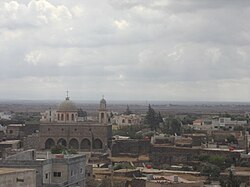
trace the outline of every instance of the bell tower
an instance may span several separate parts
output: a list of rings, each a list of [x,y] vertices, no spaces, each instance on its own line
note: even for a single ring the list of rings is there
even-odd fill
[[[104,99],[104,95],[100,102],[99,111],[99,123],[102,124],[107,124],[108,122],[108,118],[106,106],[106,100]]]

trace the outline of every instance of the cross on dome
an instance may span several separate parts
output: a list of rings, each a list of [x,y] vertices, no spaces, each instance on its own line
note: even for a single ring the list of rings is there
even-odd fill
[[[69,91],[67,89],[66,94],[66,100],[69,100]]]

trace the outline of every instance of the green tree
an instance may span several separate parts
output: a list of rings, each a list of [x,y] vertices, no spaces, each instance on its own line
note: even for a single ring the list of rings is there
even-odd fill
[[[54,154],[62,154],[64,152],[65,148],[64,146],[60,145],[56,145],[55,147],[51,148],[51,153]]]
[[[149,105],[148,110],[145,117],[145,122],[148,126],[149,124],[149,126],[152,131],[156,131],[159,126],[159,120],[157,115],[153,108],[152,108],[150,104]]]
[[[202,174],[200,175],[203,175],[211,177],[219,177],[220,173],[220,168],[217,166],[213,164],[207,163],[203,163],[201,167],[200,173]]]
[[[51,149],[51,153],[54,154],[77,154],[78,152],[74,149],[68,149],[64,146],[60,145],[57,145],[52,148]]]
[[[142,126],[138,126],[140,125],[136,126],[125,126],[120,128],[116,130],[113,130],[112,134],[115,135],[123,136],[127,136],[131,138],[132,139],[142,139],[143,137],[142,138],[142,133],[140,133],[142,129]]]
[[[225,164],[225,157],[221,156],[218,156],[214,155],[215,156],[210,156],[209,161],[208,159],[209,163],[210,163],[215,165],[221,168],[223,168]]]
[[[233,164],[233,160],[231,158],[227,157],[220,156],[214,155],[208,155],[204,154],[206,155],[200,155],[199,157],[199,161],[204,162],[202,163],[207,163],[212,164],[217,166],[222,170],[223,170],[228,167],[232,165]]]
[[[178,134],[181,134],[181,122],[174,118],[168,118],[164,124],[163,125],[163,130],[162,128],[163,133],[175,135],[174,134],[180,135]]]
[[[158,122],[159,124],[164,122],[162,116],[160,112],[158,112],[157,117]]]
[[[229,171],[229,175],[226,180],[221,180],[220,182],[222,187],[240,187],[241,182],[239,178],[240,177],[238,177],[234,175],[233,175],[232,171]]]
[[[236,138],[234,137],[236,136],[230,135],[227,137],[227,142],[229,143],[238,144],[238,142]]]

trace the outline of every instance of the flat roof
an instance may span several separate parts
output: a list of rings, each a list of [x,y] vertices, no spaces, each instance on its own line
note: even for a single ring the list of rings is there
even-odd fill
[[[19,140],[5,140],[7,141],[2,141],[1,140],[0,145],[8,144],[12,144],[19,143],[21,141]]]
[[[21,127],[25,126],[25,124],[9,124],[8,127]]]
[[[35,171],[35,169],[31,169],[19,168],[0,168],[0,175],[11,173],[21,172],[30,171]]]
[[[241,149],[229,150],[229,148],[225,149],[219,148],[203,148],[203,150],[214,151],[219,151],[232,152],[237,152],[242,153],[240,152],[245,152],[245,150]]]

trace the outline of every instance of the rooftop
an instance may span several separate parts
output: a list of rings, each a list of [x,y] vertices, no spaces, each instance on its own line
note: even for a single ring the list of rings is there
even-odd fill
[[[19,140],[8,140],[0,142],[0,145],[12,144],[19,143],[21,141]]]
[[[30,169],[16,168],[0,168],[0,175],[2,175],[10,173],[22,172],[29,171],[36,171],[34,169]]]
[[[21,127],[25,126],[25,124],[9,124],[8,127]]]

